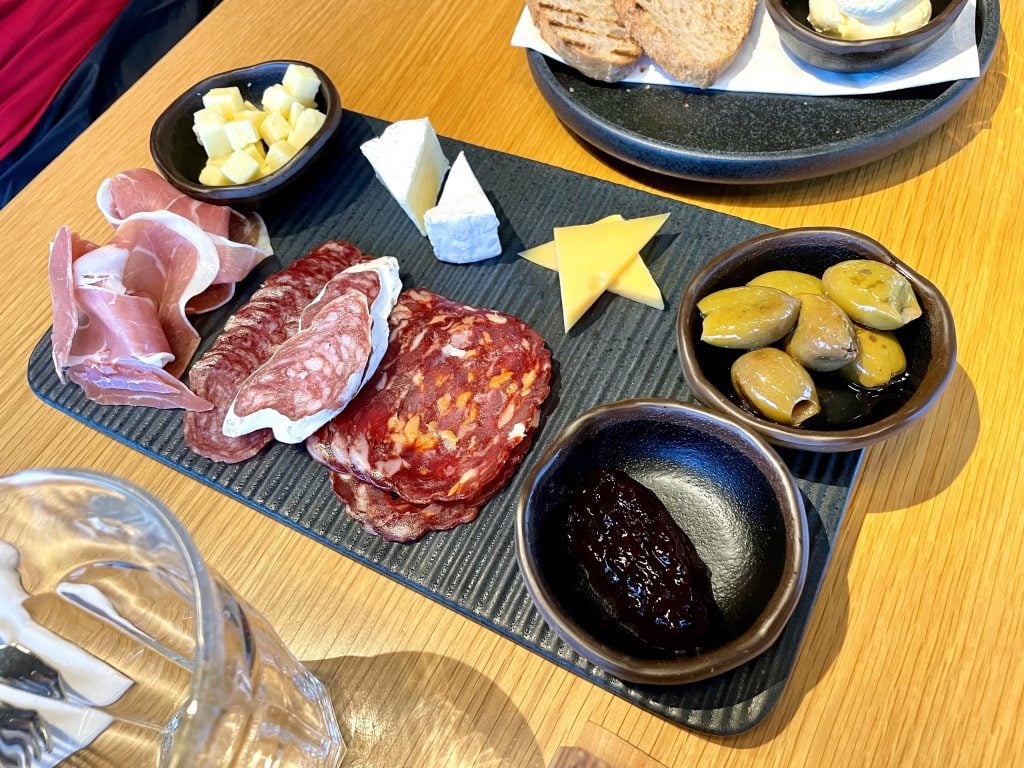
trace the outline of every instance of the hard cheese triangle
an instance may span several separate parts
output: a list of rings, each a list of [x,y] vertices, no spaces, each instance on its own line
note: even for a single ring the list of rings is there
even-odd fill
[[[622,221],[604,220],[592,224],[555,228],[554,235],[565,332],[569,330],[615,279],[621,275],[629,263],[664,223],[669,214]]]
[[[640,255],[636,253],[620,275],[609,285],[607,290],[615,294],[659,310],[664,310],[664,301],[661,292]],[[554,240],[522,252],[518,255],[530,262],[554,271],[559,270]],[[623,221],[621,214],[614,214],[599,221]]]

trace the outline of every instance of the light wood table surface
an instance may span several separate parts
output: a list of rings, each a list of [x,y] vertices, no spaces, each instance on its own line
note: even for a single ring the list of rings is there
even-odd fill
[[[507,45],[522,4],[517,0],[470,4],[445,0],[247,2],[226,0],[0,213],[3,441],[0,470],[50,466],[88,467],[122,476],[156,494],[180,514],[210,563],[269,618],[292,649],[321,675],[334,694],[353,766],[548,766],[561,748],[580,747],[617,766],[1007,766],[1024,764],[1024,355],[1024,97],[1019,35],[1024,36],[1024,11],[1014,2],[1003,2],[1003,35],[987,77],[959,113],[935,134],[887,159],[829,178],[785,185],[731,188],[655,179],[595,156],[563,128],[535,89],[522,51]],[[110,234],[93,200],[100,179],[123,168],[152,165],[147,146],[150,123],[177,93],[211,73],[281,56],[315,62],[331,75],[349,108],[390,120],[428,115],[439,133],[777,226],[832,225],[854,228],[878,239],[938,285],[952,305],[960,343],[959,364],[945,395],[929,415],[901,436],[868,451],[795,671],[779,704],[762,724],[738,737],[716,738],[682,730],[590,684],[445,608],[41,404],[25,385],[29,351],[49,326],[46,245],[62,223],[99,242]]]

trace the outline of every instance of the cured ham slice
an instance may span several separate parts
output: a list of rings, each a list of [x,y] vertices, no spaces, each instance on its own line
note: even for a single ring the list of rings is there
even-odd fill
[[[262,217],[255,213],[243,214],[225,206],[219,206],[195,200],[183,194],[158,174],[148,169],[140,168],[121,172],[101,183],[96,202],[111,225],[119,226],[131,216],[144,212],[164,211],[181,216],[199,227],[209,236],[217,250],[220,260],[220,270],[212,282],[213,286],[237,282],[249,274],[255,265],[274,253]],[[207,298],[196,300],[193,311],[208,311],[223,305],[230,298],[226,291],[210,288],[217,299]]]
[[[180,408],[192,411],[204,411],[212,408],[212,404],[194,394],[179,380],[160,367],[146,364],[133,359],[122,359],[110,361],[95,360],[68,368],[68,376],[83,389],[89,399],[103,405],[119,405],[146,406],[158,408]]]
[[[186,412],[184,427],[185,442],[192,450],[209,459],[229,463],[242,461],[255,455],[272,440],[272,430],[262,429],[237,437],[226,436],[223,431],[224,420],[243,382],[270,357],[283,342],[297,332],[302,311],[318,295],[333,276],[351,266],[370,259],[349,243],[330,241],[318,246],[283,270],[271,276],[227,322],[224,329],[207,352],[188,372],[191,390],[212,403],[215,408],[204,413]]]
[[[223,431],[226,436],[239,436],[258,429],[271,428],[277,440],[288,443],[301,442],[344,409],[379,365],[388,344],[388,318],[402,288],[396,259],[385,257],[350,267],[332,279],[301,315],[299,331],[281,344],[266,362],[257,369],[242,383],[224,421]]]
[[[79,313],[74,297],[73,261],[88,252],[94,250],[97,246],[73,233],[67,226],[62,226],[51,244],[48,265],[48,273],[52,307],[53,327],[51,335],[52,357],[59,380],[64,383],[64,370],[67,365],[75,335],[79,324]]]
[[[122,278],[125,288],[133,294],[149,296],[157,304],[160,323],[175,358],[166,367],[171,376],[181,376],[199,345],[200,337],[186,317],[185,307],[189,300],[200,294],[210,286],[219,269],[219,254],[205,233],[196,225],[178,216],[164,212],[132,214],[119,226],[111,244],[124,249],[129,253]]]

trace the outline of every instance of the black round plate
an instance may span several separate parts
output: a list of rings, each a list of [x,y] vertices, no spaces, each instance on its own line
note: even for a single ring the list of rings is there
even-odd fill
[[[602,151],[644,169],[688,179],[726,183],[756,183],[793,181],[836,173],[882,158],[925,136],[951,117],[982,78],[974,78],[875,95],[848,97],[814,97],[698,90],[684,87],[602,83],[585,77],[572,69],[531,50],[527,52],[529,66],[540,91],[562,121],[576,134]],[[982,77],[987,70],[999,38],[999,0],[978,0],[976,26]]]

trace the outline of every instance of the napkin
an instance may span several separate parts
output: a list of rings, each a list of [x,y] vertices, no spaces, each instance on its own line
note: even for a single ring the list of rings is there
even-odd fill
[[[35,622],[22,604],[30,596],[23,588],[18,570],[19,552],[7,542],[0,541],[0,642],[15,642],[33,652],[61,674],[69,700],[60,701],[24,692],[0,683],[0,701],[13,706],[35,710],[46,723],[53,739],[53,749],[40,764],[51,766],[92,742],[112,721],[111,717],[90,705],[106,705],[118,700],[132,684],[132,680],[99,659]]]
[[[812,67],[785,49],[774,24],[765,10],[763,1],[758,4],[751,32],[736,58],[711,89],[727,91],[819,96],[861,95],[886,92],[980,76],[980,64],[975,34],[976,0],[970,0],[953,25],[932,45],[903,64],[888,70],[855,74],[836,73]],[[562,61],[543,40],[525,7],[512,36],[512,46],[531,49],[557,60]],[[682,85],[662,71],[648,56],[643,56],[634,70],[622,82],[668,85]]]

